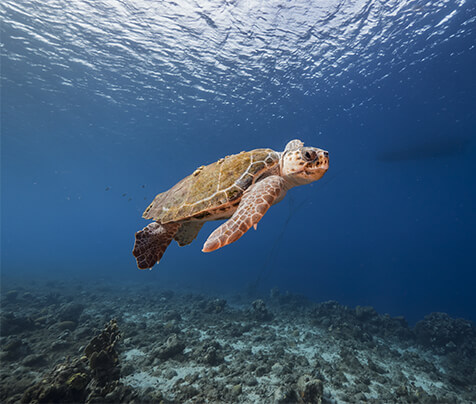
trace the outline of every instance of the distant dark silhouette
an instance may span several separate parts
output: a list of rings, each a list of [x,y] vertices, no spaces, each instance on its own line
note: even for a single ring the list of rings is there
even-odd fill
[[[464,153],[468,148],[471,143],[469,137],[453,136],[446,137],[440,137],[433,139],[429,139],[398,147],[377,154],[377,159],[381,161],[390,162],[395,162],[411,160],[420,160],[444,157],[451,155],[458,155]]]

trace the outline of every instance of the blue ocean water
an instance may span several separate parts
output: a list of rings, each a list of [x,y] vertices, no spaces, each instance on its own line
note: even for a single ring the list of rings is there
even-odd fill
[[[468,0],[386,1],[358,0],[294,1],[90,1],[27,1],[1,3],[1,184],[1,278],[17,277],[28,283],[38,279],[109,279],[165,285],[172,289],[266,293],[273,287],[304,295],[316,301],[335,300],[348,305],[372,305],[380,312],[404,316],[412,323],[433,310],[476,320],[476,210],[476,72],[476,4]],[[207,223],[191,246],[180,248],[173,242],[159,264],[150,271],[138,271],[132,252],[134,233],[148,223],[140,217],[153,198],[202,165],[241,151],[267,146],[279,151],[294,137],[330,152],[330,169],[321,181],[293,190],[266,214],[258,227],[233,244],[210,254],[201,253],[202,245],[218,223]]]

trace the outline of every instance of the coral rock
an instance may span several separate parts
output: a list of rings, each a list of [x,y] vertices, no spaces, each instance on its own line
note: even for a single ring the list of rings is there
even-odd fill
[[[273,316],[268,310],[263,300],[259,299],[252,302],[251,314],[256,320],[263,321],[267,321],[272,320]]]
[[[62,321],[71,321],[77,323],[81,314],[83,313],[84,307],[82,304],[76,303],[71,303],[64,305],[60,310],[57,317]]]
[[[178,338],[177,334],[171,334],[168,338],[163,346],[159,348],[157,354],[159,358],[166,360],[178,354],[182,353],[185,348],[185,344]]]
[[[299,394],[304,403],[314,404],[318,404],[322,403],[323,395],[323,384],[321,380],[315,379],[309,375],[304,375],[299,378],[297,383]]]

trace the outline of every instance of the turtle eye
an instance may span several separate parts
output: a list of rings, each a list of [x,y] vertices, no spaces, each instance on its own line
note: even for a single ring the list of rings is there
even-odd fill
[[[317,157],[317,153],[314,151],[310,150],[309,152],[309,150],[305,152],[303,158],[307,161],[312,161],[316,159]]]

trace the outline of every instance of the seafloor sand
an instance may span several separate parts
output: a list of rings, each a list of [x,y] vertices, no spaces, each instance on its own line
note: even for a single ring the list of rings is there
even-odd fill
[[[476,402],[476,329],[470,322],[435,312],[410,329],[404,319],[377,314],[371,307],[348,308],[335,302],[313,303],[299,297],[273,291],[261,300],[240,296],[213,298],[195,294],[182,294],[136,285],[65,282],[35,283],[28,286],[6,280],[2,290],[0,401],[5,403],[24,402],[146,402],[329,403],[463,403]],[[110,320],[115,318],[104,331],[98,334]]]

